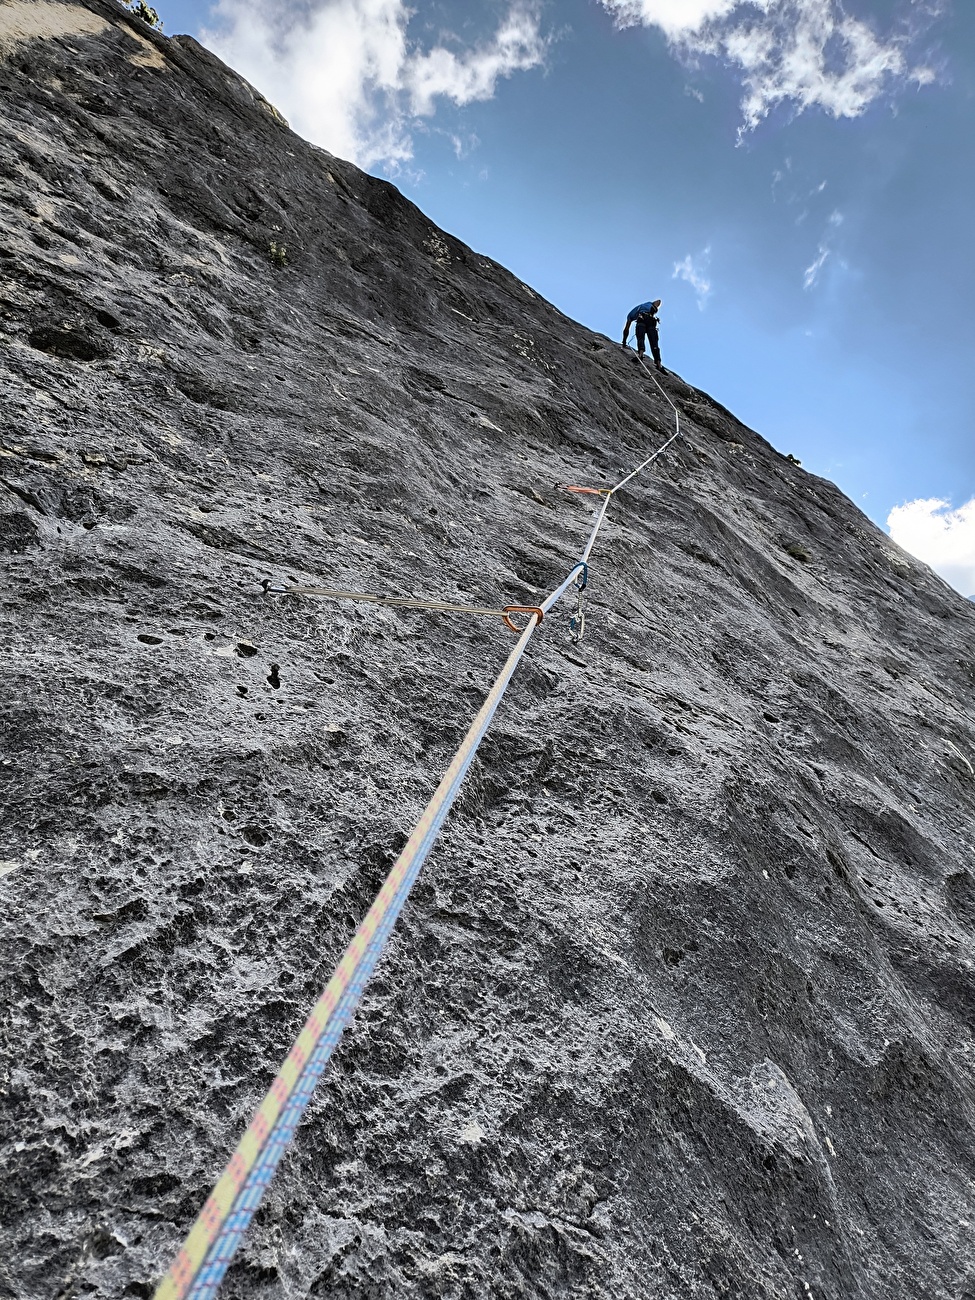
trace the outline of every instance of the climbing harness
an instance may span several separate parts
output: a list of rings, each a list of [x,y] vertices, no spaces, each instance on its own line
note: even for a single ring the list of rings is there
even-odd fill
[[[519,633],[524,630],[509,617],[514,613],[536,614],[540,623],[543,618],[542,610],[537,607],[510,604],[499,609],[470,606],[446,602],[363,593],[305,585],[290,585],[276,584],[269,579],[264,579],[261,584],[266,595],[309,595],[332,599],[374,604],[390,608],[417,609],[432,612],[452,612],[483,616],[500,617],[512,631]]]
[[[287,587],[264,580],[266,594],[305,594],[398,607],[499,616],[520,635],[431,799],[348,946],[337,967],[154,1296],[154,1300],[212,1300],[310,1100],[317,1083],[354,1011],[409,895],[534,632],[552,607],[574,586],[578,595],[570,625],[575,641],[581,639],[585,624],[584,597],[589,579],[589,558],[612,495],[660,456],[679,435],[679,414],[676,433],[661,447],[611,489],[601,491],[603,504],[582,555],[562,582],[536,607],[510,605],[498,610],[293,585]],[[527,615],[527,624],[519,628],[509,617],[513,612]]]

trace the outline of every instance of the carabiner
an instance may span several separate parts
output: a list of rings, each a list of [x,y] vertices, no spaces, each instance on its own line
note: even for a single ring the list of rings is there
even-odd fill
[[[578,644],[584,636],[585,628],[584,587],[579,587],[577,593],[577,600],[575,612],[570,616],[569,625],[573,643]]]
[[[504,623],[514,632],[521,633],[525,631],[527,626],[519,627],[510,617],[511,613],[521,612],[536,616],[536,626],[540,625],[544,618],[544,612],[541,608],[516,605],[507,605],[502,610]]]

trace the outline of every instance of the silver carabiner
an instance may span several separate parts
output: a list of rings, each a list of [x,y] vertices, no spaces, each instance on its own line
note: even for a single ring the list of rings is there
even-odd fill
[[[577,593],[577,602],[574,614],[570,616],[569,625],[573,643],[578,644],[583,638],[585,630],[584,588],[580,587]]]

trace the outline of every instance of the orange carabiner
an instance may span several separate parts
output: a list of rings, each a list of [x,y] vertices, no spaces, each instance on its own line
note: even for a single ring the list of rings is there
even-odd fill
[[[503,621],[511,630],[517,633],[522,633],[526,627],[519,627],[510,617],[510,613],[521,612],[536,616],[537,620],[536,626],[542,623],[544,616],[544,612],[541,608],[516,605],[508,605],[503,608]]]

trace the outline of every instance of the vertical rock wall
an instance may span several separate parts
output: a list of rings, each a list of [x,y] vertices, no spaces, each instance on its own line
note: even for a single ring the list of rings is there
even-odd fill
[[[296,138],[255,91],[188,38],[163,39],[107,2],[28,5],[0,2],[0,547],[4,560],[0,856],[3,1108],[0,1117],[0,1294],[20,1299],[149,1296],[511,645],[497,623],[262,596],[264,576],[486,603],[532,603],[564,577],[592,523],[591,501],[557,491],[557,481],[608,484],[668,435],[671,411],[635,363],[432,224],[392,188]],[[971,1240],[975,734],[975,610],[875,529],[835,487],[792,464],[705,394],[666,376],[688,436],[615,503],[594,561],[587,640],[571,645],[564,610],[546,620],[361,1008],[227,1281],[226,1296],[252,1297],[944,1297],[975,1296]]]

